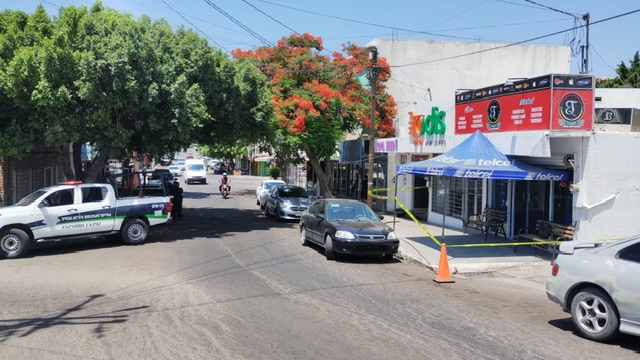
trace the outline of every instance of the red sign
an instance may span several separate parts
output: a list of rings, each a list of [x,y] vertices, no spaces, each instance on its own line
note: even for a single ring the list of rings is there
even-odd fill
[[[540,77],[522,80],[509,84],[496,85],[487,88],[469,91],[456,95],[455,134],[467,134],[472,133],[479,129],[482,132],[497,132],[539,130],[590,130],[592,125],[593,99],[593,78],[589,76],[577,75],[547,75]]]

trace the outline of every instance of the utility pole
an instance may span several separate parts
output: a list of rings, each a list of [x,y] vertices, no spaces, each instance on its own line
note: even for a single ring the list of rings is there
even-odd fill
[[[583,56],[583,61],[582,65],[581,74],[588,74],[589,70],[589,29],[590,15],[591,14],[587,13],[583,16],[582,20],[586,21],[586,43],[583,47],[582,49],[583,53],[582,58]]]
[[[370,72],[371,100],[371,106],[369,140],[369,148],[368,161],[369,165],[368,172],[368,185],[367,206],[372,207],[373,198],[371,192],[373,188],[374,161],[375,143],[376,101],[376,87],[378,72],[377,61],[378,51],[376,47],[372,46],[369,47],[371,64],[370,65]]]

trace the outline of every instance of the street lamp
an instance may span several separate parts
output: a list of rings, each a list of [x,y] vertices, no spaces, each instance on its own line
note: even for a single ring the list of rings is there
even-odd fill
[[[371,106],[369,140],[369,148],[368,161],[369,165],[368,172],[368,181],[367,204],[371,208],[373,199],[372,195],[373,185],[375,138],[376,101],[376,84],[378,72],[377,61],[378,55],[378,51],[375,46],[367,47],[370,51],[369,55],[371,63],[370,66],[370,76],[371,98]]]

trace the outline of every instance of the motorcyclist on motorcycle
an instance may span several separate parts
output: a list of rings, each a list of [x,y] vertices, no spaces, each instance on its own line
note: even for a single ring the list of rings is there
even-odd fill
[[[226,184],[227,186],[227,191],[229,194],[231,189],[230,184],[230,180],[227,176],[227,173],[225,172],[224,171],[223,176],[220,180],[219,192],[221,193],[223,184]]]

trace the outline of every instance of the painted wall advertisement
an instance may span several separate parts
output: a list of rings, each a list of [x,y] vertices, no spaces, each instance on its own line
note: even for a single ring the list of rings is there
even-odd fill
[[[533,78],[520,80],[505,84],[500,84],[485,88],[463,92],[456,95],[455,104],[455,134],[470,134],[479,129],[482,132],[496,132],[538,130],[591,130],[593,122],[594,90],[594,81],[592,76],[586,75],[563,75],[552,74]]]

